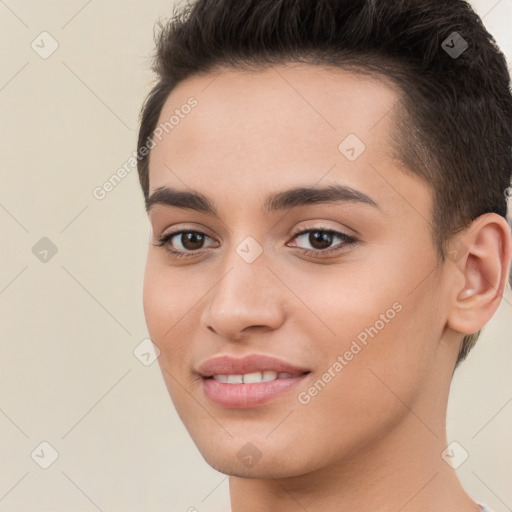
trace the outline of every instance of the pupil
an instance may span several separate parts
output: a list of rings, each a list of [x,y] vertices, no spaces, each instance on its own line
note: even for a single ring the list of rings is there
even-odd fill
[[[203,241],[203,236],[199,233],[189,232],[191,233],[182,233],[181,238],[182,245],[189,250],[200,249]]]
[[[325,232],[319,231],[315,231],[310,233],[309,240],[312,246],[318,249],[326,248],[330,245],[331,241],[331,235]],[[320,246],[316,246],[319,242]]]

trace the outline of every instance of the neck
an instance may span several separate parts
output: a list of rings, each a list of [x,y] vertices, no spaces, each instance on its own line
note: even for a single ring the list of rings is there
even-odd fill
[[[230,476],[230,491],[232,512],[287,512],[308,511],[337,512],[344,511],[373,512],[377,510],[383,512],[481,512],[481,508],[464,491],[454,471],[441,456],[447,445],[444,421],[441,427],[427,425],[420,420],[421,416],[410,413],[388,435],[354,451],[353,455],[347,455],[334,466],[325,467],[307,474],[283,478],[253,479]]]

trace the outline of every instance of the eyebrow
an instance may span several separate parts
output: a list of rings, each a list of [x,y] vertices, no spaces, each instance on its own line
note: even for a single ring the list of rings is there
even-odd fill
[[[298,187],[273,194],[267,197],[264,206],[268,212],[279,211],[316,204],[330,204],[348,202],[365,204],[379,209],[377,203],[367,195],[360,191],[344,185],[332,185],[323,187]],[[184,209],[189,209],[219,217],[213,201],[203,194],[197,191],[188,191],[175,189],[168,187],[158,187],[145,201],[147,213],[156,205],[171,206]]]

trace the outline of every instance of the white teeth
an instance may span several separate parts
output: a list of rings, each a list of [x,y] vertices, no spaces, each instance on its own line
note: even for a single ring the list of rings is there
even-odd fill
[[[256,372],[240,375],[241,374],[225,375],[214,375],[212,376],[214,380],[224,383],[232,384],[251,383],[266,382],[278,379],[279,378],[289,378],[293,376],[292,374],[284,372],[278,373],[274,371],[266,371],[262,372]]]
[[[251,383],[262,382],[263,380],[263,374],[260,372],[253,372],[255,373],[244,374],[243,377],[243,382],[246,383]],[[266,380],[274,380],[275,377],[271,377],[273,378],[269,378]],[[276,373],[274,372],[270,372],[274,374]],[[277,373],[276,376],[277,378]]]
[[[264,371],[262,374],[262,381],[265,382],[274,380],[278,378],[278,376],[277,372],[273,371]]]
[[[226,375],[215,375],[214,374],[213,379],[223,383],[227,383],[228,381],[228,376]]]

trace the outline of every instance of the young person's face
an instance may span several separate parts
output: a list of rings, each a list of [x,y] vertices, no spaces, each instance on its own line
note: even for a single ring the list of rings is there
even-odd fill
[[[144,306],[150,337],[160,350],[159,364],[178,414],[207,462],[224,473],[252,477],[301,475],[372,450],[398,432],[424,441],[444,431],[443,410],[458,347],[458,335],[446,327],[450,261],[439,266],[432,238],[432,192],[426,184],[402,169],[392,157],[390,138],[394,128],[394,107],[400,96],[377,79],[304,65],[295,67],[281,66],[258,72],[231,71],[185,80],[172,92],[161,113],[159,123],[165,123],[178,109],[179,121],[150,152],[150,195],[160,187],[207,195],[217,214],[157,203],[150,208],[151,235],[144,283]],[[243,385],[268,389],[268,384],[220,384],[206,381],[198,372],[199,365],[216,356],[229,355],[238,358],[251,354],[265,354],[310,372],[292,380],[289,389],[262,403],[225,398],[223,405],[205,394],[205,384],[244,394]],[[368,198],[310,203],[282,209],[267,209],[267,197],[300,187],[319,188],[335,185],[347,187]],[[167,248],[189,255],[180,259],[155,243],[160,236],[180,230],[203,233],[203,239],[178,235],[168,241]],[[353,243],[324,231],[333,230],[356,239]],[[182,109],[191,96],[197,100],[196,107]],[[365,150],[353,136],[339,146],[352,133],[365,145]]]

